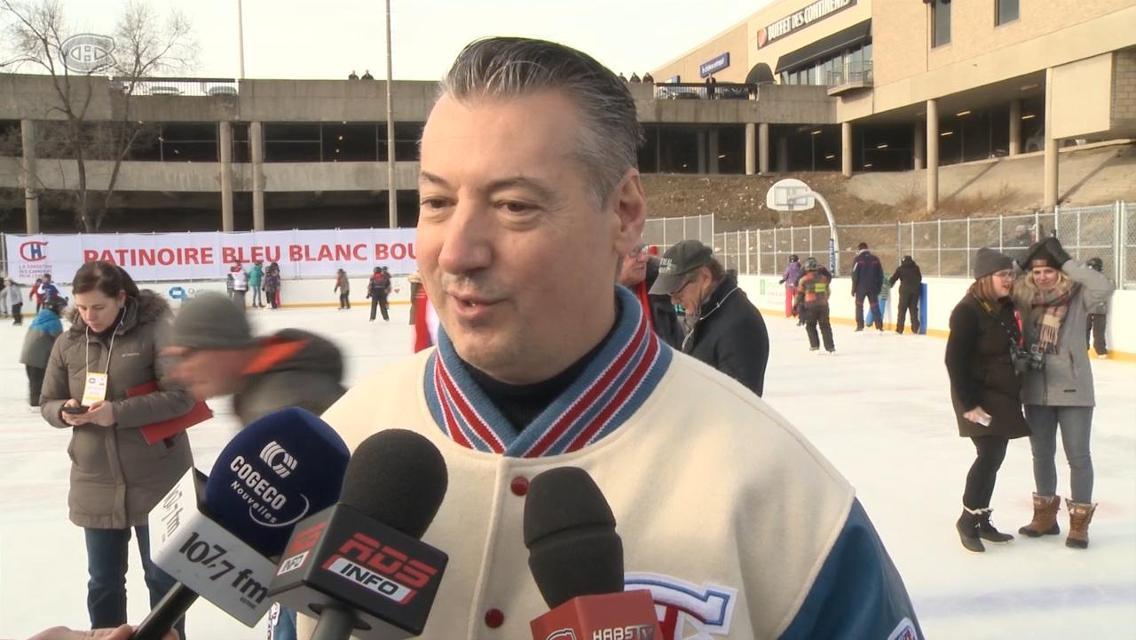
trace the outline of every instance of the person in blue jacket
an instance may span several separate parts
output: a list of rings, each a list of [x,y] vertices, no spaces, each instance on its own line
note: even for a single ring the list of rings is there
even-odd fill
[[[29,387],[29,406],[34,407],[40,406],[40,397],[49,358],[56,339],[63,331],[61,315],[68,301],[58,296],[50,296],[44,300],[43,306],[32,322],[25,336],[20,361],[25,366]]]

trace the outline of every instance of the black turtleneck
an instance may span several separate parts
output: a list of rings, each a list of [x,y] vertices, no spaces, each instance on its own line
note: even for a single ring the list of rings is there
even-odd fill
[[[622,311],[617,299],[615,321],[608,333],[593,349],[561,372],[549,379],[536,383],[517,385],[501,382],[462,360],[463,364],[475,382],[486,394],[492,403],[515,428],[522,430],[529,424],[565,391],[578,378],[611,338],[620,321]]]
[[[98,340],[102,342],[106,342],[118,327],[125,315],[126,311],[125,303],[114,320],[109,324],[107,328],[99,332],[91,331],[90,335]]]

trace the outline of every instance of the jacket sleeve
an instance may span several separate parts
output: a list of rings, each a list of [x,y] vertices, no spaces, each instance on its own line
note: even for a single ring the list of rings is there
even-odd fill
[[[900,280],[901,275],[899,267],[896,270],[888,281],[888,287],[894,286],[896,281]]]
[[[854,259],[851,275],[851,286],[853,294],[855,294],[860,279],[861,261],[858,259]]]
[[[945,355],[945,362],[952,389],[966,411],[979,405],[978,394],[978,386],[969,373],[970,364],[973,360],[978,336],[978,321],[972,309],[964,306],[958,306],[952,312],[949,322],[949,333]]]
[[[1072,280],[1082,286],[1082,303],[1087,310],[1091,312],[1095,309],[1106,304],[1113,291],[1111,283],[1103,274],[1085,265],[1072,260],[1067,260],[1061,269]]]
[[[72,428],[61,419],[61,408],[71,397],[69,385],[69,374],[67,365],[63,358],[62,351],[65,341],[59,338],[54,344],[50,354],[41,392],[40,403],[41,414],[47,423],[56,428]]]
[[[767,332],[758,332],[753,325],[739,322],[734,328],[725,332],[717,347],[718,353],[717,368],[722,372],[737,380],[760,396],[763,394],[764,377],[769,355],[769,341]]]
[[[854,499],[850,513],[835,543],[825,559],[802,604],[789,626],[779,637],[784,640],[824,638],[839,639],[917,640],[923,637],[915,612],[901,577],[859,501]]]
[[[168,358],[155,355],[154,370],[159,390],[151,393],[113,401],[117,429],[139,428],[151,424],[171,419],[188,413],[193,407],[195,403],[188,391],[165,381],[168,370]],[[163,347],[168,345],[170,327],[167,321],[159,320],[152,329],[155,342],[154,353],[159,354]]]

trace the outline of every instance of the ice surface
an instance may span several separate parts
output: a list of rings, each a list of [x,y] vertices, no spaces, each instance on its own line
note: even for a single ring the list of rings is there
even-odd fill
[[[773,350],[766,381],[766,400],[785,415],[852,481],[904,578],[928,638],[1083,638],[1132,634],[1136,624],[1136,366],[1094,359],[1098,405],[1094,421],[1093,448],[1098,506],[1087,552],[1064,547],[1067,514],[1061,507],[1062,535],[988,546],[985,555],[963,550],[954,531],[965,475],[974,454],[970,441],[958,438],[943,361],[944,339],[854,332],[843,326],[835,327],[837,356],[819,356],[808,351],[804,331],[783,318],[767,316]],[[86,628],[86,559],[82,531],[67,521],[68,433],[51,428],[26,406],[26,379],[18,358],[24,331],[5,320],[0,325],[0,638],[24,638],[52,624]],[[367,310],[309,309],[253,312],[259,332],[295,326],[323,333],[335,340],[347,354],[349,382],[410,351],[407,306],[397,306],[389,323],[367,321]],[[993,498],[995,524],[1013,533],[1031,517],[1032,476],[1028,440],[1012,441]],[[190,639],[264,639],[264,622],[250,630],[202,600],[191,609],[187,620]],[[238,427],[227,399],[212,402],[218,417],[190,432],[198,468],[206,470]],[[133,542],[128,584],[130,620],[138,622],[146,615],[148,600]],[[1067,492],[1068,472],[1059,453],[1060,492]]]

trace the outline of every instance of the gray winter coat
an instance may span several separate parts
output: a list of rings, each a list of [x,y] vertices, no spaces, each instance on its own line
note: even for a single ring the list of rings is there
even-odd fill
[[[72,462],[68,503],[71,522],[84,528],[121,529],[145,524],[150,511],[193,463],[188,437],[182,433],[150,446],[138,428],[186,414],[194,404],[187,391],[164,384],[165,365],[158,355],[169,328],[170,309],[164,299],[144,289],[139,297],[128,299],[121,326],[117,329],[110,357],[107,400],[113,403],[117,423],[112,428],[90,425],[72,427],[61,419],[61,408],[68,399],[82,400],[88,359],[93,370],[100,371],[107,366],[109,340],[86,334],[86,325],[75,313],[72,326],[57,339],[50,356],[41,395],[41,413],[52,427],[72,430],[68,454]],[[157,380],[159,391],[127,398],[127,390]]]
[[[242,423],[246,425],[259,418],[287,407],[301,407],[317,415],[321,414],[343,395],[345,390],[341,383],[344,372],[342,355],[334,344],[316,335],[298,329],[285,329],[264,340],[259,354],[247,374],[242,389],[233,396],[234,409]]]
[[[1112,294],[1112,286],[1104,275],[1074,260],[1068,260],[1061,269],[1071,280],[1079,285],[1071,298],[1068,311],[1062,323],[1055,353],[1046,355],[1044,371],[1027,370],[1022,379],[1022,402],[1027,405],[1058,406],[1095,406],[1093,377],[1088,355],[1087,327],[1088,315]],[[1037,328],[1027,321],[1023,321],[1027,346],[1037,342]]]

